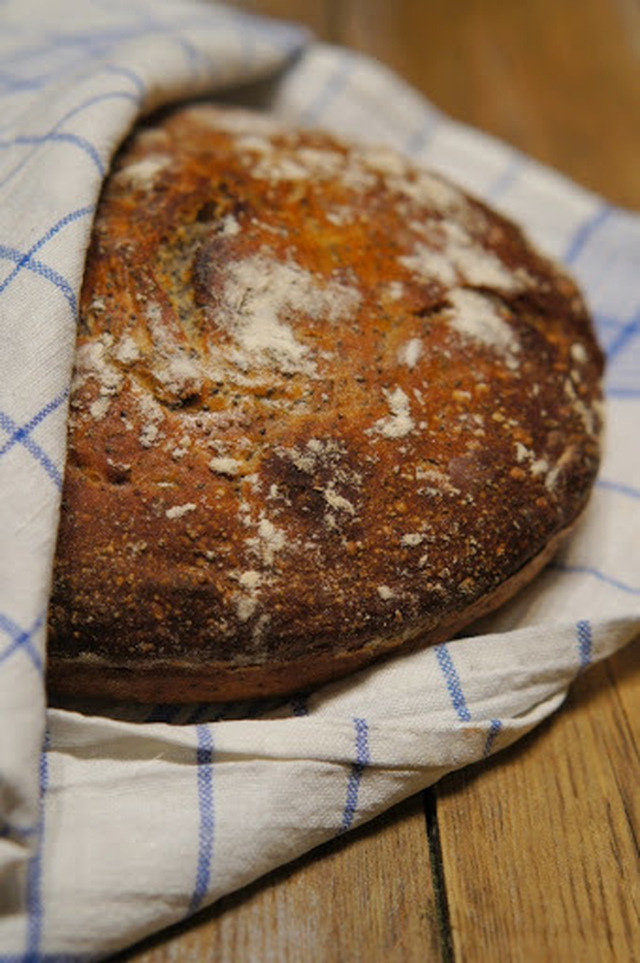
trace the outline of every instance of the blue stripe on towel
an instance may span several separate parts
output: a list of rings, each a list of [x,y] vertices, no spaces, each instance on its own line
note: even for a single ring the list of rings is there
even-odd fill
[[[598,206],[594,214],[581,224],[573,234],[562,257],[566,264],[572,264],[576,260],[588,241],[610,217],[615,209],[609,204],[604,202]]]
[[[201,906],[209,888],[213,850],[215,819],[213,792],[213,760],[214,746],[210,727],[206,724],[199,724],[196,729],[198,742],[196,755],[198,796],[200,820],[199,829],[199,845],[195,884],[189,906],[189,912],[193,913]]]
[[[640,586],[634,586],[607,574],[594,567],[585,565],[574,565],[557,562],[550,564],[549,568],[564,574],[575,575],[587,575],[607,584],[616,589],[630,595],[640,595]]]
[[[0,459],[16,444],[21,444],[43,468],[58,488],[62,489],[62,476],[61,472],[46,453],[30,436],[33,430],[49,415],[62,405],[68,396],[69,391],[65,390],[46,405],[28,422],[23,425],[19,426],[4,412],[0,411],[0,428],[6,431],[9,437],[0,448]]]
[[[492,719],[489,728],[486,739],[482,757],[483,759],[488,757],[493,752],[495,741],[502,728],[502,723],[500,719]]]
[[[40,758],[39,779],[40,792],[39,811],[39,823],[38,838],[35,851],[28,865],[26,877],[27,927],[27,942],[25,960],[37,959],[41,945],[44,914],[44,905],[42,895],[43,851],[45,835],[45,797],[49,783],[48,751],[50,738],[46,732]]]
[[[34,245],[25,253],[0,244],[0,258],[15,262],[16,266],[0,285],[0,294],[4,293],[15,278],[23,269],[27,269],[47,279],[62,292],[68,302],[75,317],[77,306],[76,295],[69,281],[52,268],[35,259],[33,255],[43,246],[69,224],[94,213],[95,205],[89,205],[71,212],[63,217],[38,239]]]
[[[351,828],[357,808],[359,790],[363,772],[370,762],[370,753],[368,737],[369,729],[365,718],[354,718],[355,736],[356,760],[352,765],[348,783],[346,801],[342,817],[341,832],[345,832]]]
[[[586,668],[591,663],[592,655],[592,629],[589,620],[579,620],[576,625],[579,655],[579,662],[581,670]]]
[[[44,624],[45,616],[40,614],[29,629],[23,629],[5,614],[0,611],[0,630],[10,636],[11,644],[0,655],[0,665],[5,662],[17,651],[21,650],[26,652],[34,666],[40,675],[44,674],[43,662],[40,654],[33,644],[33,636]]]
[[[471,720],[471,714],[467,705],[462,688],[461,681],[454,664],[446,644],[435,645],[435,651],[437,660],[445,679],[453,707],[460,721],[467,722]]]

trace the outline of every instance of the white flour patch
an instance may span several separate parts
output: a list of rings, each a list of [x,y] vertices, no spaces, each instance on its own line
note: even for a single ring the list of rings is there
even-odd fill
[[[231,214],[229,214],[224,217],[222,224],[222,229],[220,233],[225,236],[235,236],[240,233],[240,225],[236,218]]]
[[[248,151],[253,153],[264,154],[273,151],[273,143],[265,137],[254,134],[244,134],[236,138],[235,147],[241,151]]]
[[[280,551],[285,547],[286,541],[286,534],[263,515],[258,524],[257,536],[247,539],[247,544],[252,551],[260,558],[266,567],[272,566],[276,553]]]
[[[372,146],[362,150],[359,155],[362,162],[368,167],[379,173],[388,177],[403,177],[407,175],[408,165],[406,160],[398,153],[390,148],[381,145],[379,146]]]
[[[516,459],[519,464],[529,462],[530,473],[534,477],[538,477],[543,475],[547,475],[550,469],[550,465],[546,458],[537,458],[535,452],[519,442],[515,442],[516,452]]]
[[[404,547],[415,547],[421,544],[424,540],[424,536],[420,533],[408,533],[401,536],[401,545]]]
[[[177,519],[182,517],[186,514],[196,510],[196,504],[192,503],[188,503],[181,505],[172,507],[166,510],[165,514],[168,519]]]
[[[288,148],[280,146],[267,139],[250,135],[241,137],[236,143],[239,148],[258,155],[258,160],[250,164],[249,171],[251,176],[273,182],[308,180],[319,181],[338,176],[345,163],[345,158],[339,151],[307,147],[298,147],[294,157]]]
[[[179,398],[202,391],[204,380],[201,363],[187,353],[185,342],[173,331],[170,323],[164,315],[161,305],[155,302],[148,302],[145,307],[145,314],[148,330],[153,343],[154,355],[152,359],[151,372],[158,382],[169,392]]]
[[[399,386],[392,391],[384,391],[391,411],[390,415],[379,420],[374,424],[373,428],[368,430],[368,433],[374,432],[388,438],[400,438],[410,433],[414,429],[415,424],[411,416],[409,398]]]
[[[235,477],[238,473],[241,464],[235,459],[231,457],[215,457],[209,461],[209,467],[214,473],[229,477]]]
[[[168,391],[178,396],[184,396],[190,394],[197,394],[203,387],[203,376],[200,364],[180,350],[177,354],[160,364],[154,366],[152,370],[155,377]]]
[[[397,355],[399,363],[406,365],[408,368],[413,369],[417,363],[422,353],[423,348],[420,338],[412,338],[398,349]]]
[[[530,470],[532,475],[535,477],[542,475],[546,475],[549,471],[550,467],[548,461],[543,458],[536,460],[532,462]]]
[[[141,417],[144,422],[139,436],[140,444],[145,448],[151,448],[160,438],[160,433],[159,424],[163,421],[165,416],[161,406],[146,392],[141,389],[136,389],[135,394],[135,399],[138,410]]]
[[[117,361],[124,365],[128,365],[132,364],[140,358],[140,352],[137,343],[130,335],[126,335],[119,342],[114,355]]]
[[[433,496],[441,496],[444,494],[460,494],[460,489],[453,485],[448,475],[441,470],[435,467],[431,467],[417,466],[415,472],[416,481],[427,482],[427,485],[419,490],[418,494],[425,494]]]
[[[356,510],[353,504],[347,499],[336,492],[334,484],[330,483],[323,492],[323,496],[327,504],[334,509],[345,512],[351,516],[355,516]]]
[[[241,366],[243,353],[247,366],[250,359],[266,365],[274,366],[285,373],[301,372],[312,375],[316,371],[310,349],[296,338],[289,321],[300,315],[336,322],[358,305],[361,296],[356,289],[335,281],[320,279],[293,262],[280,263],[266,252],[229,264],[224,290],[224,299],[216,319],[234,339],[241,353],[235,359]]]
[[[418,171],[414,177],[406,176],[391,177],[388,182],[390,188],[397,191],[418,204],[431,206],[444,213],[460,209],[468,208],[468,203],[461,191],[441,179],[431,172]]]
[[[236,597],[236,609],[239,620],[245,622],[253,615],[258,605],[260,594],[260,589],[263,579],[261,573],[255,570],[247,570],[237,575],[240,592]]]
[[[595,410],[587,406],[583,400],[579,397],[573,384],[570,379],[566,379],[564,385],[564,392],[571,400],[573,410],[578,414],[582,421],[585,429],[591,436],[597,434],[597,418]]]
[[[89,407],[89,411],[92,418],[97,421],[101,420],[106,416],[112,400],[120,391],[124,382],[123,374],[109,362],[109,352],[113,344],[113,337],[109,334],[103,334],[99,339],[81,346],[76,353],[75,366],[72,387],[72,393],[77,392],[87,381],[94,380],[98,386],[98,396]]]
[[[305,180],[312,177],[312,173],[308,167],[289,156],[272,151],[272,152],[262,154],[258,163],[251,166],[250,172],[253,177],[273,182]]]
[[[152,155],[123,167],[116,175],[118,182],[124,182],[138,188],[151,189],[158,174],[169,166],[172,158],[166,154]]]
[[[338,227],[353,223],[354,219],[354,212],[353,208],[347,205],[339,205],[325,211],[325,216],[328,221]]]
[[[395,301],[400,300],[405,294],[405,287],[402,281],[392,281],[386,286],[385,291],[390,300]]]
[[[448,316],[450,327],[462,336],[492,350],[506,358],[512,367],[517,363],[515,356],[520,350],[520,345],[513,330],[500,314],[494,302],[490,297],[475,291],[463,289],[456,289],[447,295],[453,310]]]
[[[464,227],[455,222],[444,220],[436,223],[423,224],[413,221],[412,226],[425,238],[427,243],[417,242],[412,253],[399,258],[400,263],[423,281],[437,281],[446,286],[453,286],[461,282],[474,286],[493,287],[502,290],[514,290],[522,287],[522,281],[513,274],[492,251],[486,249],[467,232]]]
[[[579,364],[585,364],[588,360],[588,354],[583,344],[579,342],[574,342],[570,348],[570,353],[573,360]]]
[[[271,117],[266,114],[242,109],[224,110],[220,111],[203,105],[190,108],[187,115],[205,126],[234,135],[263,135],[267,136],[285,129]]]
[[[314,177],[325,178],[329,178],[335,176],[344,165],[344,157],[339,151],[306,147],[302,147],[297,151],[297,155]]]

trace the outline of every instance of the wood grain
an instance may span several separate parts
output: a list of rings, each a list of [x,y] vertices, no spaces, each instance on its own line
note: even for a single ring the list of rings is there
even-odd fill
[[[510,3],[499,0],[436,0],[390,3],[386,0],[351,0],[345,4],[340,36],[344,42],[380,58],[413,84],[450,115],[499,136],[542,161],[556,167],[584,185],[623,205],[640,206],[640,182],[637,159],[640,154],[640,11],[637,4],[611,0],[522,0]]]
[[[567,960],[620,963],[633,960],[640,944],[637,846],[633,828],[637,824],[639,735],[637,709],[640,704],[639,646],[617,659],[618,684],[612,684],[612,668],[606,663],[587,672],[573,687],[565,709],[526,740],[481,768],[450,775],[438,788],[437,814],[455,957],[468,963],[498,959],[508,947],[508,961]],[[627,710],[635,704],[635,717]]]
[[[389,65],[449,115],[494,134],[618,204],[640,208],[640,182],[637,159],[640,153],[640,4],[635,0],[524,0],[512,4],[501,0],[268,0],[235,0],[234,5],[250,11],[304,22],[319,38],[357,48]]]
[[[255,885],[220,901],[213,910],[199,914],[189,926],[177,928],[119,957],[120,963],[166,963],[191,960],[203,963],[262,963],[267,960],[276,963],[400,963],[417,958],[425,963],[440,960],[438,912],[431,881],[428,844],[421,796],[415,796],[366,826],[286,868],[273,873]]]

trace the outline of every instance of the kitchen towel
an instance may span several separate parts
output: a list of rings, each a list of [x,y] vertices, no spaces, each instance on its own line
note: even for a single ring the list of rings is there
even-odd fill
[[[179,919],[431,784],[448,771],[481,759],[512,743],[560,706],[575,675],[628,642],[640,631],[640,311],[640,220],[487,136],[451,121],[379,64],[350,51],[319,44],[298,27],[249,16],[219,4],[171,0],[3,0],[0,17],[0,960],[97,959]],[[401,656],[307,696],[268,705],[120,708],[106,716],[46,708],[44,686],[46,610],[64,464],[65,423],[79,289],[93,213],[112,156],[138,116],[166,103],[204,94],[264,106],[283,118],[390,145],[444,172],[519,220],[536,241],[579,276],[608,354],[606,454],[587,519],[560,557],[522,594],[465,638]]]

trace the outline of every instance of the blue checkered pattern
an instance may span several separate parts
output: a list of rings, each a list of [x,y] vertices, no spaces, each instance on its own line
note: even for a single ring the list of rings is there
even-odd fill
[[[636,430],[640,411],[640,220],[491,138],[452,122],[377,63],[350,52],[311,43],[302,30],[239,14],[222,6],[170,0],[6,0],[0,6],[0,739],[0,961],[82,960],[106,954],[183,917],[268,870],[367,819],[454,768],[486,757],[513,742],[560,706],[572,678],[637,635],[640,618],[640,456]],[[166,102],[258,79],[286,67],[277,84],[269,86],[272,109],[285,118],[392,145],[453,177],[521,221],[535,240],[575,271],[587,294],[608,356],[608,448],[589,518],[561,557],[524,593],[479,629],[476,639],[459,639],[398,659],[311,695],[268,705],[120,708],[109,718],[45,709],[44,684],[46,606],[63,470],[66,411],[79,286],[96,199],[112,155],[138,114]]]

